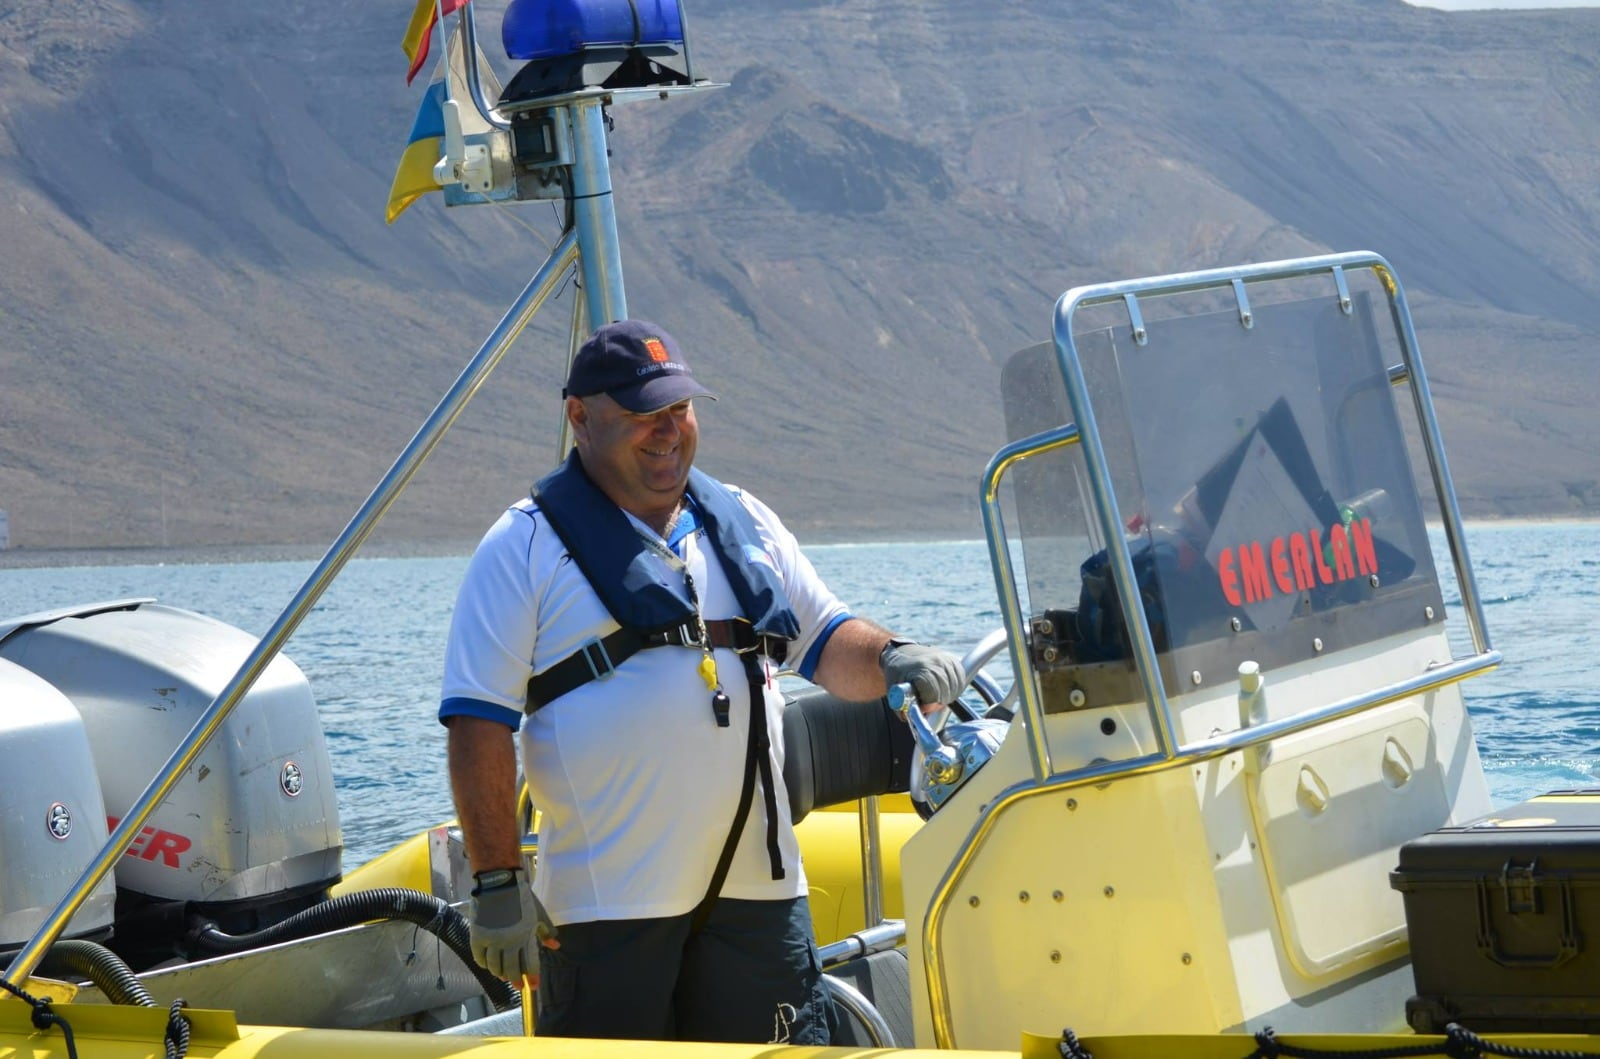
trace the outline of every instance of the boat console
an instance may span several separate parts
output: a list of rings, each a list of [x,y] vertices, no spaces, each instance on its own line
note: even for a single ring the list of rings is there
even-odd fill
[[[999,751],[905,844],[902,872],[919,1042],[1002,1048],[1021,1026],[1071,1025],[1080,1033],[1214,1032],[1335,1025],[1352,1032],[1402,1028],[1409,977],[1405,913],[1387,878],[1404,841],[1488,810],[1488,794],[1457,682],[1493,666],[1409,313],[1393,270],[1375,254],[1349,254],[1079,288],[1057,303],[1054,342],[1020,351],[1003,372],[1010,444],[993,459],[982,487],[989,543],[1021,703]],[[1443,520],[1475,651],[1455,658],[1424,516]],[[1419,489],[1400,409],[1410,409],[1426,486]]]

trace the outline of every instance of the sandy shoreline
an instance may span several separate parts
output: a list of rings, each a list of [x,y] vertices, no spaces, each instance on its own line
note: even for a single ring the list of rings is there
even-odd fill
[[[219,564],[320,560],[326,553],[329,545],[293,544],[219,544],[171,547],[137,546],[102,548],[14,548],[0,551],[0,569],[112,566]],[[355,553],[355,558],[408,558],[470,555],[476,541],[368,541]]]
[[[159,565],[296,561],[316,561],[325,554],[330,544],[215,544],[211,545],[98,547],[94,548],[47,548],[17,547],[0,550],[0,569]],[[408,558],[469,556],[477,545],[477,539],[453,541],[368,540],[356,553],[355,558]],[[913,543],[919,539],[944,541],[969,538],[935,534],[920,538],[902,533],[880,537],[869,534],[843,535],[835,533],[801,534],[803,546],[893,543]],[[1597,521],[1591,516],[1527,516],[1511,519],[1477,517],[1466,520],[1468,526],[1491,526],[1497,529],[1509,529],[1521,525],[1548,525],[1561,522],[1590,523]]]

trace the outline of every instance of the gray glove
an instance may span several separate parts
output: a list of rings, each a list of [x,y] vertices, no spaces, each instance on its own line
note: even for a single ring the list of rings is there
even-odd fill
[[[890,640],[880,655],[880,665],[888,685],[911,683],[920,703],[947,704],[956,700],[966,685],[966,677],[959,659],[950,652],[905,640]]]
[[[538,946],[547,942],[554,948],[557,931],[529,884],[515,871],[507,873],[510,879],[502,880],[498,871],[481,873],[488,886],[480,884],[473,892],[470,919],[470,941],[472,954],[478,964],[498,977],[515,983],[525,975],[536,979],[539,973]]]

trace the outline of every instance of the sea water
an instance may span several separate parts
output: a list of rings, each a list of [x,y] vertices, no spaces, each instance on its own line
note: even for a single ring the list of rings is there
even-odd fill
[[[435,718],[445,635],[465,556],[354,560],[322,597],[289,642],[286,653],[303,669],[317,697],[335,771],[348,866],[357,865],[421,829],[453,816],[444,761],[444,732]],[[1600,785],[1600,693],[1590,672],[1596,592],[1600,587],[1600,522],[1470,523],[1466,536],[1492,643],[1507,659],[1501,668],[1464,685],[1495,804],[1507,805],[1546,790]],[[813,546],[805,549],[821,575],[853,611],[912,637],[963,652],[1002,624],[985,543],[965,542]],[[147,596],[204,613],[259,635],[268,629],[316,564],[289,562],[0,570],[0,619],[90,601]],[[1472,652],[1452,577],[1444,590],[1457,657]],[[1449,569],[1441,534],[1434,533],[1440,569]],[[996,673],[1008,684],[1003,657]]]

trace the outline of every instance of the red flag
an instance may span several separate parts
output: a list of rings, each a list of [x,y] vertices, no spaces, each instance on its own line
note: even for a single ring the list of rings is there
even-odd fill
[[[464,6],[469,0],[423,0],[418,0],[402,43],[403,48],[410,62],[407,80],[408,85],[425,63],[429,55],[432,32],[441,8],[444,15],[452,14]]]

